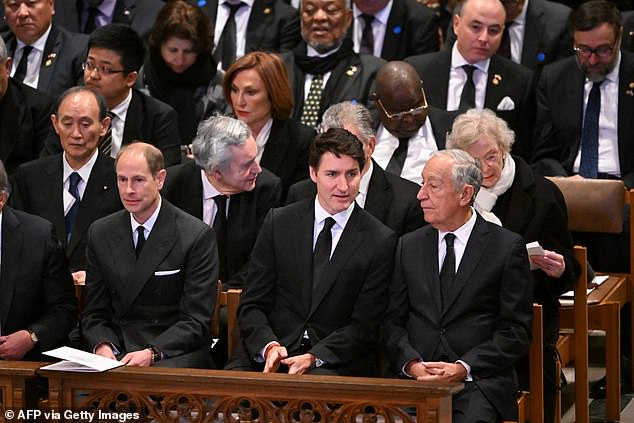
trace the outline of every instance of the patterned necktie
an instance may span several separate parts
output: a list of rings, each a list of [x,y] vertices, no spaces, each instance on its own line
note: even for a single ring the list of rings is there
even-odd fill
[[[30,54],[33,49],[33,47],[29,45],[25,45],[22,50],[22,56],[15,73],[13,79],[22,83],[27,73],[28,59]]]
[[[138,226],[137,228],[138,238],[137,236],[137,241],[135,249],[135,253],[137,258],[139,257],[146,241],[144,230],[146,229],[142,226]]]
[[[331,216],[325,219],[323,228],[319,234],[316,242],[313,257],[313,296],[322,279],[323,273],[329,261],[332,247],[332,237],[331,230],[336,222]]]
[[[227,199],[225,195],[217,195],[213,198],[216,204],[217,209],[212,227],[215,231],[218,248],[219,259],[220,263],[220,280],[224,282],[227,274],[226,252],[227,232],[226,203]]]
[[[386,171],[394,174],[400,176],[402,172],[405,160],[406,160],[408,150],[409,138],[403,137],[404,138],[399,138],[399,142],[398,146],[395,150],[386,168]]]
[[[107,131],[101,139],[98,146],[100,152],[107,156],[111,156],[112,144],[112,133],[113,125],[116,115],[109,110],[106,115],[111,118],[111,122]]]
[[[588,97],[584,118],[581,140],[581,161],[579,170],[579,174],[586,178],[597,178],[598,172],[598,149],[599,127],[599,118],[601,106],[601,96],[600,87],[603,81],[594,82]]]
[[[466,74],[467,78],[463,88],[460,100],[459,107],[459,111],[467,111],[468,109],[475,108],[475,96],[476,92],[475,85],[473,79],[473,75],[476,67],[472,65],[462,65],[463,68]]]
[[[362,14],[360,16],[364,21],[364,25],[359,52],[361,53],[373,55],[374,53],[374,37],[373,33],[372,24],[375,18],[374,15]]]
[[[76,199],[73,204],[67,213],[65,217],[66,236],[67,242],[69,241],[72,233],[72,228],[79,209],[81,199],[79,194],[78,187],[79,182],[82,180],[81,176],[76,172],[72,172],[69,177],[69,188],[68,192]]]
[[[323,76],[318,74],[313,76],[308,95],[304,103],[301,118],[301,123],[309,126],[315,128],[319,120],[319,115],[320,105],[323,89]]]
[[[218,45],[220,52],[217,51],[216,59],[221,62],[223,70],[227,70],[230,65],[236,60],[236,51],[237,47],[236,42],[237,32],[235,16],[237,12],[246,3],[240,2],[234,4],[226,2],[228,3],[224,3],[229,9],[229,14],[221,35]]]
[[[514,22],[506,22],[502,37],[501,43],[496,53],[498,55],[506,58],[512,60],[511,51],[511,43],[509,31]]]
[[[455,258],[454,243],[456,236],[452,233],[447,233],[444,238],[446,245],[446,253],[440,273],[441,296],[441,300],[444,308],[444,301],[448,298],[455,275]]]

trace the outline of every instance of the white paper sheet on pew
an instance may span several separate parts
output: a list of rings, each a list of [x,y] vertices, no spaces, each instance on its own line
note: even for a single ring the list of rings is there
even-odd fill
[[[63,361],[42,367],[41,369],[61,371],[80,372],[103,372],[124,365],[120,361],[114,360],[87,352],[69,347],[61,347],[59,348],[43,352],[43,354],[64,360]]]
[[[529,257],[535,255],[541,255],[541,256],[545,255],[545,253],[538,241],[536,241],[526,244],[526,246]],[[538,268],[538,267],[531,262],[530,265],[530,270],[534,270]]]
[[[592,281],[593,284],[597,286],[601,285],[602,283],[606,281],[609,277],[608,275],[602,275],[598,276],[595,276]],[[570,300],[568,301],[572,301],[574,298],[574,290],[570,290],[561,295],[561,299],[565,301]],[[596,288],[590,288],[592,289],[587,289],[587,295],[588,295]],[[562,300],[562,305],[567,305],[563,302]]]

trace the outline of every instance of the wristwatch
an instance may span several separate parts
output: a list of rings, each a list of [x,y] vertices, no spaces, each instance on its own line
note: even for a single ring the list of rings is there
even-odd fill
[[[161,354],[159,348],[153,345],[149,344],[148,343],[145,347],[145,348],[150,350],[152,355],[151,356],[151,365],[153,365],[161,359]]]
[[[31,341],[34,343],[32,344],[37,344],[39,340],[37,336],[32,330],[28,329],[26,330],[29,332]]]

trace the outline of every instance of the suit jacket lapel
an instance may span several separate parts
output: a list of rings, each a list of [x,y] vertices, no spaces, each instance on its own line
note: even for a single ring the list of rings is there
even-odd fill
[[[425,85],[426,94],[428,99],[434,99],[430,101],[433,104],[437,104],[439,108],[446,109],[449,80],[449,76],[451,67],[451,49],[447,49],[435,54],[438,59],[436,64],[431,67],[434,69],[434,84]],[[421,74],[421,78],[426,77]]]
[[[304,101],[304,85],[305,75],[295,63],[294,55],[291,53],[285,53],[283,57],[287,66],[288,75],[291,86],[291,90],[294,96],[294,105],[292,117],[296,119],[300,119]]]
[[[123,138],[122,145],[126,145],[131,141],[138,138],[143,138],[143,118],[145,114],[140,96],[141,94],[133,90],[130,104],[127,111],[126,120],[124,124]]]
[[[442,304],[440,288],[438,256],[438,231],[435,229],[431,229],[424,232],[424,236],[420,251],[426,251],[431,253],[429,254],[421,254],[422,269],[433,269],[433,271],[422,271],[420,276],[426,279],[423,284],[423,287],[427,286],[434,305],[435,317],[441,316],[442,310],[441,304]]]
[[[115,8],[112,20],[113,23],[121,23],[130,26],[133,20],[136,6],[135,2],[130,0],[124,0],[122,1],[118,1]]]
[[[581,145],[581,136],[583,121],[584,99],[584,93],[585,77],[575,64],[574,71],[566,75],[572,81],[564,86],[569,87],[565,92],[563,97],[567,100],[563,103],[568,106],[566,115],[568,123],[562,123],[562,127],[575,128],[575,134],[578,136],[573,136],[569,141],[572,145],[570,150],[575,157]]]
[[[532,1],[527,5],[528,9],[526,15],[526,22],[524,32],[526,34],[535,34],[538,36],[524,36],[522,51],[521,63],[532,69],[536,68],[537,60],[537,56],[539,52],[541,38],[545,32],[543,27],[542,16],[544,12],[540,2]]]
[[[327,105],[333,104],[332,96],[338,99],[345,98],[347,92],[361,75],[361,65],[359,56],[355,54],[348,60],[342,61],[335,66],[324,88],[320,105],[320,114],[324,113]]]
[[[289,142],[293,142],[293,140],[289,140],[284,138],[283,130],[286,125],[286,121],[274,119],[272,124],[271,131],[264,150],[260,164],[277,175],[283,165],[282,161],[285,155],[289,145]]]
[[[296,249],[297,259],[295,262],[295,273],[298,277],[302,295],[303,310],[308,314],[311,308],[312,290],[312,269],[313,247],[314,211],[314,200],[305,200],[306,206],[297,216],[297,224],[294,226],[298,229],[292,234],[293,238],[288,245]]]
[[[112,227],[112,238],[107,240],[109,249],[112,255],[112,262],[116,263],[116,267],[119,278],[110,282],[118,286],[118,292],[129,292],[131,285],[135,280],[133,277],[136,265],[136,259],[130,222],[130,214],[123,210],[118,216],[119,218],[116,226]],[[123,301],[127,301],[125,309],[129,307],[133,299],[127,298]]]
[[[15,146],[22,144],[22,139],[29,131],[32,124],[25,116],[26,105],[23,98],[18,90],[17,83],[10,78],[4,100],[3,112],[0,115],[0,126],[2,129],[2,134],[0,134],[0,158],[5,162],[12,152]],[[13,110],[7,110],[10,104]]]
[[[389,61],[393,59],[398,51],[401,44],[403,33],[403,29],[405,26],[406,18],[405,2],[398,1],[400,2],[394,2],[387,22],[384,39],[383,48],[380,55],[382,57]]]
[[[504,71],[503,65],[501,66],[499,58],[494,55],[491,59],[487,77],[486,91],[485,98],[484,107],[496,111],[499,103],[508,93],[506,78],[506,74]],[[494,79],[498,83],[493,83]]]
[[[622,59],[619,71],[618,106],[618,126],[619,160],[621,164],[621,171],[623,172],[624,165],[632,159],[625,156],[632,150],[627,144],[632,142],[631,138],[634,130],[632,126],[632,117],[634,114],[634,97],[632,94],[634,91],[634,63],[628,59],[630,56],[621,55]]]
[[[364,209],[381,221],[385,221],[385,218],[394,199],[394,193],[391,187],[387,182],[384,172],[377,163],[373,161],[373,170],[369,184]]]
[[[258,45],[258,39],[262,37],[268,30],[267,25],[270,23],[268,18],[273,10],[271,2],[266,0],[259,0],[254,2],[247,25],[246,40],[245,51],[247,53],[254,50],[249,46]]]
[[[60,43],[58,38],[59,32],[55,25],[51,25],[51,30],[45,44],[40,68],[38,84],[38,88],[42,89],[49,86],[54,73],[56,56],[60,54]]]
[[[46,196],[51,205],[50,215],[45,217],[53,223],[56,236],[66,250],[67,244],[66,233],[64,216],[63,195],[64,188],[63,183],[63,173],[62,154],[59,154],[57,158],[49,163],[44,170],[46,174],[47,180],[48,188],[41,193]]]
[[[21,262],[23,234],[20,228],[20,223],[13,212],[9,208],[5,207],[2,214],[2,241],[0,271],[0,302],[0,316],[2,324],[7,322],[8,314],[13,296],[14,287],[17,281],[17,271]]]

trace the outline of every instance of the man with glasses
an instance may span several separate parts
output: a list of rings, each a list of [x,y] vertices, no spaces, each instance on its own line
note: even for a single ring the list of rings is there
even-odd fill
[[[101,94],[105,98],[111,122],[111,129],[102,139],[99,146],[100,151],[115,157],[120,149],[134,140],[143,140],[159,148],[163,154],[167,166],[180,163],[180,143],[176,113],[173,108],[160,101],[145,95],[133,88],[143,61],[145,49],[142,41],[133,29],[123,24],[110,24],[97,29],[90,36],[87,57],[83,65],[85,86]],[[62,151],[58,136],[51,131],[45,145],[45,153],[52,154]]]
[[[372,156],[379,166],[388,172],[420,184],[422,169],[430,153],[444,148],[446,134],[451,128],[455,114],[429,106],[422,81],[414,68],[406,62],[395,61],[384,65],[377,74],[376,87],[376,100],[379,110],[380,124],[376,132],[376,147]]]

